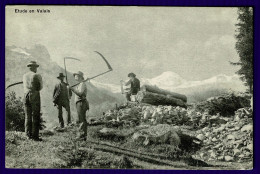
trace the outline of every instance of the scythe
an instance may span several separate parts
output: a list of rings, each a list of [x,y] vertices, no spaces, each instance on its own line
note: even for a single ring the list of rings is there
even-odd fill
[[[82,81],[84,82],[95,78],[109,72],[113,70],[111,66],[102,54],[97,51],[93,51],[100,55],[105,62],[109,70],[99,74],[90,78],[88,78]],[[81,83],[78,83],[73,85],[70,87],[74,87],[80,84]]]
[[[65,62],[66,59],[70,59],[80,61],[79,59],[71,57],[64,57],[64,67],[65,71],[66,79],[66,83],[68,84],[67,72],[66,67],[66,60]]]

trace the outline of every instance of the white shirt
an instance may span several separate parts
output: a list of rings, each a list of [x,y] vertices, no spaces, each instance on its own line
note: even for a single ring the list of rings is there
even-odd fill
[[[76,94],[75,97],[75,102],[77,102],[81,100],[86,98],[87,92],[87,87],[85,82],[81,82],[76,88],[75,90],[74,88],[74,93]]]
[[[42,79],[41,75],[33,72],[31,71],[23,75],[23,79],[24,93],[28,93],[30,91],[39,91],[43,88]]]

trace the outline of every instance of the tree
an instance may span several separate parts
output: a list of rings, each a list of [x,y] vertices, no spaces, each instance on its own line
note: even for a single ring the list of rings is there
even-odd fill
[[[233,63],[235,62],[231,62],[232,65],[236,65],[240,66],[240,68],[236,73],[240,75],[241,76],[241,80],[245,82],[245,85],[249,87],[249,92],[252,93],[253,91],[253,8],[251,7],[239,7],[238,10],[238,21],[240,21],[236,24],[237,28],[237,31],[236,29],[237,34],[235,36],[237,41],[235,47],[237,51],[240,58],[239,62]]]

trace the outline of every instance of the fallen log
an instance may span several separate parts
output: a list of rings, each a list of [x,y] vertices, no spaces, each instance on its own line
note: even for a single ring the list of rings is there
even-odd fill
[[[90,141],[86,143],[95,144],[97,145],[92,146],[92,148],[98,151],[108,152],[111,153],[119,155],[124,155],[130,157],[131,157],[154,164],[159,165],[163,165],[177,167],[178,164],[182,163],[181,162],[181,161],[186,164],[193,166],[198,166],[207,167],[212,166],[203,161],[198,160],[191,157],[180,157],[182,158],[177,157],[176,159],[168,159],[166,156],[158,154],[152,154],[143,152],[139,152],[134,150],[127,149],[118,147],[118,146],[109,145],[105,143],[101,143],[93,141]],[[178,160],[179,163],[177,164],[176,164],[174,160]],[[79,148],[83,150],[85,149],[83,148]]]
[[[187,108],[186,104],[183,100],[161,94],[149,92],[141,91],[140,90],[137,94],[137,101],[140,103],[146,103],[154,105],[165,105],[178,106],[182,107]]]
[[[185,95],[181,94],[180,94],[166,90],[158,88],[157,86],[144,85],[141,87],[141,91],[149,92],[154,93],[161,94],[171,97],[178,99],[180,99],[184,101],[185,102],[187,102],[187,97]]]

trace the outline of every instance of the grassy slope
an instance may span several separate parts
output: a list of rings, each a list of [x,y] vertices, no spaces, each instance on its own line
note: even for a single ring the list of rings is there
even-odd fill
[[[125,168],[119,165],[122,155],[99,151],[92,149],[93,145],[89,145],[89,143],[83,142],[76,142],[75,139],[76,129],[71,128],[63,132],[56,132],[52,135],[48,135],[50,132],[46,132],[42,135],[43,139],[43,142],[36,142],[29,140],[27,140],[23,133],[17,132],[6,132],[6,167],[9,168]],[[220,166],[218,167],[193,167],[188,165],[182,161],[178,161],[172,162],[173,166],[156,165],[136,158],[131,157],[129,158],[133,163],[133,168],[156,169],[219,169],[250,169],[253,163],[235,163],[211,162],[211,164]],[[89,134],[88,138],[91,140],[97,140],[94,136],[94,132],[98,127],[89,127]],[[118,142],[108,141],[115,145],[122,145],[122,143],[126,146],[128,144],[124,142]],[[146,148],[139,148],[144,152]],[[131,146],[127,147],[131,149]]]

